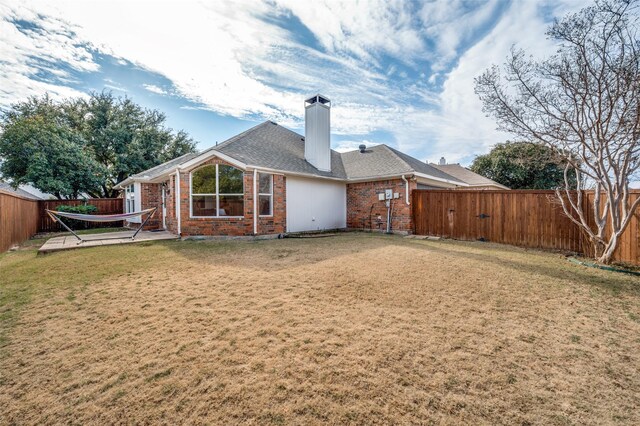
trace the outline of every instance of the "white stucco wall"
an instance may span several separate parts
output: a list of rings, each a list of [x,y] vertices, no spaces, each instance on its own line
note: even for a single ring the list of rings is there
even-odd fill
[[[301,178],[286,176],[286,185],[287,232],[296,232],[346,228],[346,184],[327,180]]]

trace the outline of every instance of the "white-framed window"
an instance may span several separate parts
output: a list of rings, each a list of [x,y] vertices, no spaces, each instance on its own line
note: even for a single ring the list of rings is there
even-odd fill
[[[258,173],[258,187],[259,191],[258,200],[258,206],[259,216],[273,216],[273,174]]]
[[[190,207],[191,217],[197,218],[214,217],[244,217],[244,174],[242,170],[227,165],[217,164],[202,166],[190,173]]]
[[[125,213],[131,213],[135,211],[135,188],[133,184],[131,184],[125,188]]]

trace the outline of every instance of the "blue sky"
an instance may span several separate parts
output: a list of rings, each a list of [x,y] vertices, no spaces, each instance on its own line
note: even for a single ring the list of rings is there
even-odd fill
[[[423,160],[436,161],[442,156],[465,165],[509,136],[496,131],[494,121],[485,117],[473,89],[473,78],[494,63],[501,64],[513,43],[538,56],[550,55],[555,50],[543,33],[552,19],[586,5],[583,1],[490,0],[486,1],[324,1],[268,0],[215,2],[187,1],[0,1],[0,107],[46,92],[57,98],[84,96],[91,91],[111,90],[116,95],[126,95],[142,105],[166,112],[168,126],[189,132],[201,150],[268,119],[303,133],[303,102],[306,96],[319,92],[332,99],[332,146],[340,150],[352,149],[361,143],[386,143]]]

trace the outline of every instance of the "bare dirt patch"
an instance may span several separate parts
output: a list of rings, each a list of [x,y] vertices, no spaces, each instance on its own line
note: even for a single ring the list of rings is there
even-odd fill
[[[37,257],[31,252],[14,252],[0,257],[0,332],[3,337],[0,357],[0,423],[145,423],[364,424],[453,423],[565,424],[640,423],[640,283],[638,278],[569,264],[562,256],[488,244],[408,240],[396,237],[351,234],[331,238],[242,242],[177,242],[97,248]]]

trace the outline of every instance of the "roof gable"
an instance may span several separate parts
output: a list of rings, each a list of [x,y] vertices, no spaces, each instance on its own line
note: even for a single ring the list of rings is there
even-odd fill
[[[271,121],[267,121],[258,125],[215,146],[204,151],[198,156],[197,160],[203,160],[218,153],[225,155],[251,167],[264,168],[286,172],[338,179],[347,179],[340,154],[331,150],[332,171],[328,172],[319,170],[306,160],[304,154],[304,137]]]

